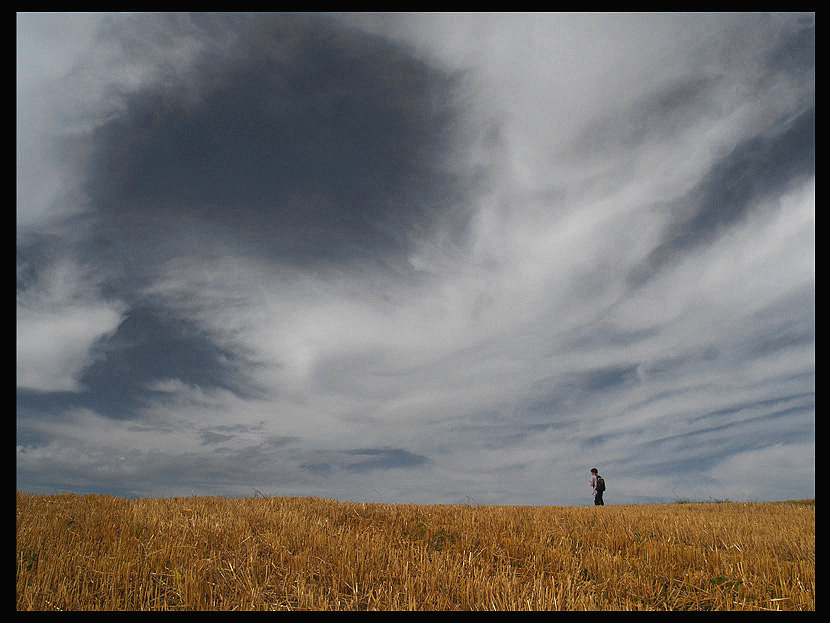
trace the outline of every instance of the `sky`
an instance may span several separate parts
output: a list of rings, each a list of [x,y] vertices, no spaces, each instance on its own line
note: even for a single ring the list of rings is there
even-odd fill
[[[595,466],[607,481],[607,505],[696,500],[766,501],[815,497],[815,14],[405,13],[379,14],[17,14],[17,345],[16,483],[19,491],[129,496],[317,496],[347,501],[429,504],[592,505],[588,471]]]

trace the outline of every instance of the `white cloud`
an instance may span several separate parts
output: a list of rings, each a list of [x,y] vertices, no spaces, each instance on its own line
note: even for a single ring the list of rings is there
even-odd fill
[[[103,300],[98,294],[93,280],[86,276],[72,262],[62,262],[52,267],[36,284],[17,295],[17,385],[27,389],[42,391],[81,391],[79,380],[83,372],[93,361],[93,349],[96,343],[116,330],[123,317],[123,307],[119,304]]]
[[[815,498],[815,443],[793,444],[781,444],[767,447],[735,454],[721,462],[712,470],[711,477],[716,481],[719,495],[734,500],[755,500],[759,501],[789,499]],[[782,497],[783,490],[789,493]]]

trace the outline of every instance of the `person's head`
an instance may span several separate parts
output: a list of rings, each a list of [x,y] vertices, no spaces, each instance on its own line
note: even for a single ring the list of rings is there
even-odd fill
[[[592,468],[590,471],[591,473],[595,475],[598,474],[598,469],[596,468]]]

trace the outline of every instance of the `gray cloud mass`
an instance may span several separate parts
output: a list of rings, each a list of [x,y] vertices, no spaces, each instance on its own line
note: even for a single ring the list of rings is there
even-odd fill
[[[421,503],[590,504],[587,470],[596,465],[608,481],[607,503],[642,503],[676,498],[789,499],[815,496],[815,14],[799,14],[406,14],[128,14],[17,14],[17,489],[127,495],[316,495],[348,500]]]

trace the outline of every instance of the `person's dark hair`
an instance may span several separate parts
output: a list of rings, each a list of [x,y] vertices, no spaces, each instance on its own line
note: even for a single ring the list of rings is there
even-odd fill
[[[592,473],[598,473],[598,469],[597,468],[593,468],[589,471]]]

